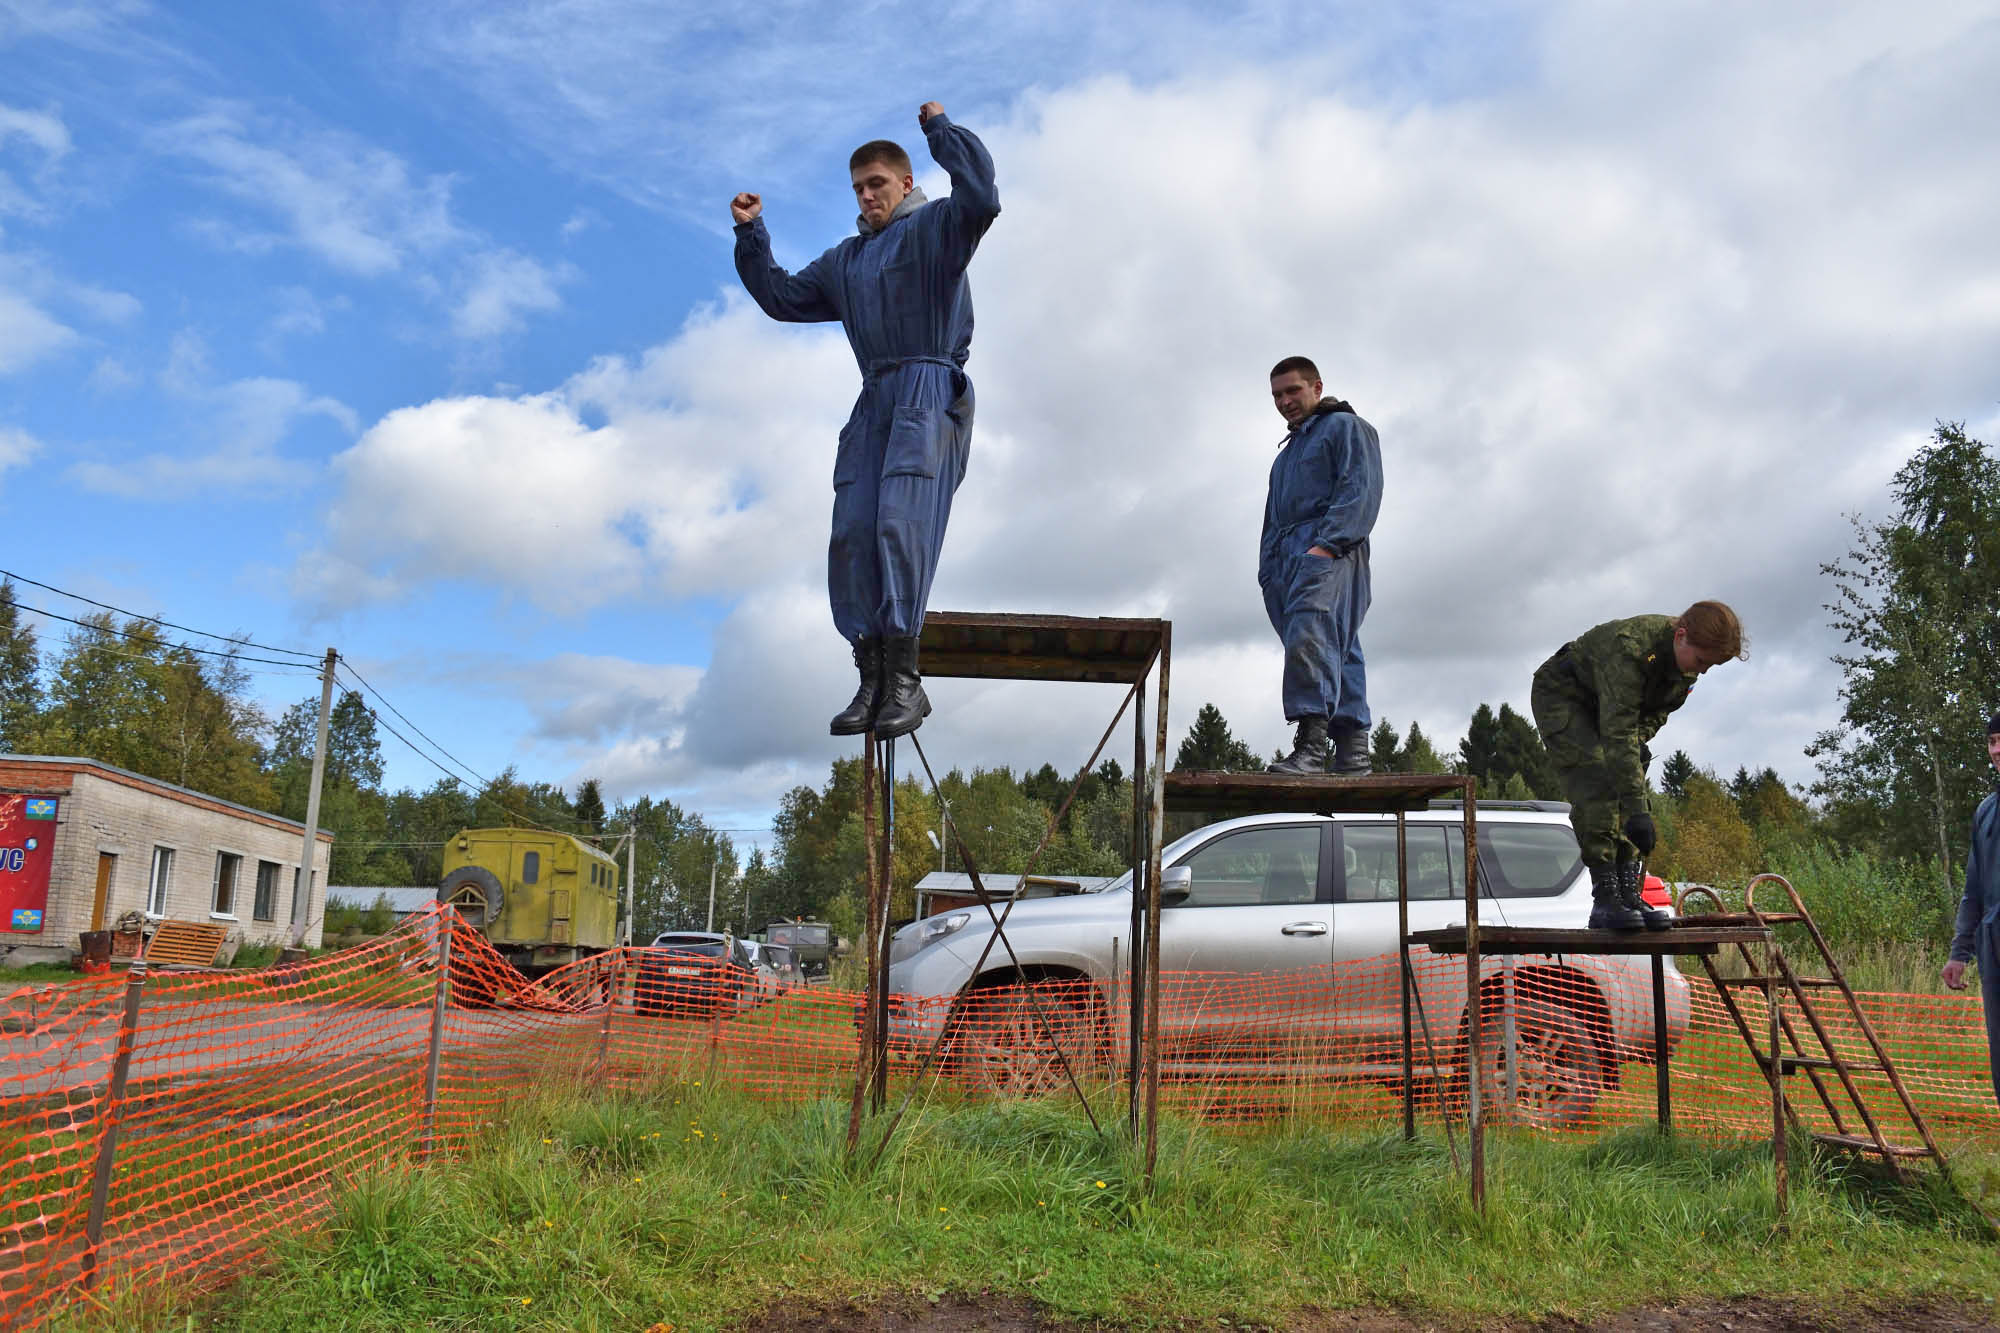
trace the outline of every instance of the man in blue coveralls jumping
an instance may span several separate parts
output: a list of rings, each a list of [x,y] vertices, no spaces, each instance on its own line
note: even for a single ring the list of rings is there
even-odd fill
[[[1369,538],[1381,504],[1382,478],[1378,433],[1345,402],[1324,396],[1319,370],[1308,358],[1293,356],[1279,362],[1270,373],[1271,397],[1290,428],[1272,465],[1261,542],[1259,580],[1269,618],[1285,647],[1282,701],[1287,720],[1297,724],[1294,750],[1268,770],[1273,773],[1359,775],[1370,772],[1365,664],[1356,633],[1370,603]]]
[[[965,271],[979,242],[1000,211],[991,157],[975,134],[952,123],[934,100],[919,108],[919,121],[934,160],[949,174],[951,195],[932,203],[914,183],[910,158],[896,143],[878,139],[856,149],[849,160],[860,233],[839,243],[794,275],[774,262],[757,194],[740,193],[732,201],[736,268],[751,297],[773,319],[797,322],[841,321],[864,377],[861,392],[838,439],[827,581],[835,626],[852,646],[861,684],[853,700],[829,725],[833,735],[899,736],[917,728],[930,710],[917,669],[918,638],[956,488],[965,470],[974,415],[973,387],[964,370],[973,329],[973,310]]]

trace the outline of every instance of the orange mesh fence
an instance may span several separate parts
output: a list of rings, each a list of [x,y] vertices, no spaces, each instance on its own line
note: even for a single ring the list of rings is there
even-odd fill
[[[454,915],[431,912],[370,945],[279,969],[162,971],[20,990],[0,1001],[0,1326],[32,1327],[79,1287],[165,1280],[196,1287],[225,1279],[282,1233],[312,1226],[344,1177],[368,1167],[466,1149],[529,1088],[631,1089],[678,1078],[783,1103],[848,1092],[854,1076],[862,995],[826,986],[790,987],[711,959],[653,949],[613,950],[529,981]],[[1271,976],[1164,972],[1159,1011],[1162,1111],[1229,1124],[1295,1117],[1390,1122],[1400,1117],[1405,1084],[1399,963],[1394,954]],[[1653,994],[1647,958],[1488,959],[1481,985],[1480,1098],[1495,1118],[1549,1130],[1599,1130],[1655,1115]],[[891,1076],[904,1088],[919,1072],[972,1096],[1072,1098],[1071,1078],[1105,1119],[1119,1119],[1130,1040],[1125,977],[989,987],[955,997],[890,996]],[[1769,1088],[1725,1000],[1762,1045],[1770,1027],[1761,992],[1681,976],[1665,971],[1675,1124],[1725,1137],[1770,1133]],[[1998,1130],[1978,1001],[1954,996],[1863,995],[1861,1007],[1942,1146],[1993,1145]],[[1422,1118],[1462,1117],[1469,1087],[1464,960],[1414,954],[1409,1092]],[[1804,1126],[1866,1133],[1847,1099],[1815,1093],[1812,1078],[1838,1091],[1833,1073],[1808,1067],[1787,1082],[1787,1096]],[[1897,1097],[1880,1072],[1855,1073],[1862,1098],[1891,1142],[1915,1142]],[[1840,1003],[1817,1003],[1829,1039],[1845,1057],[1873,1059],[1865,1037]],[[1781,1015],[1817,1056],[1809,1019],[1787,998]]]

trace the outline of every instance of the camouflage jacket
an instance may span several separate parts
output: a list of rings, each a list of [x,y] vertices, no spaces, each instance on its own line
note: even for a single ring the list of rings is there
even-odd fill
[[[1594,700],[1597,725],[1607,768],[1616,783],[1620,798],[1641,798],[1646,788],[1640,751],[1685,701],[1697,677],[1680,671],[1674,653],[1675,618],[1663,615],[1643,615],[1598,625],[1565,646],[1548,665],[1559,668],[1567,658],[1569,678],[1582,698]]]

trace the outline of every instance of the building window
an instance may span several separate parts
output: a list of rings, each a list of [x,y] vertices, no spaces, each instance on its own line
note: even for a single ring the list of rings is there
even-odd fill
[[[240,855],[218,851],[214,872],[211,915],[220,916],[234,916],[235,898],[242,860]]]
[[[277,889],[279,880],[280,866],[276,863],[259,860],[253,904],[253,917],[255,921],[270,922],[274,920]]]
[[[167,910],[168,892],[174,858],[174,849],[156,845],[153,855],[148,888],[146,911],[153,916],[164,916]]]
[[[289,921],[301,923],[305,920],[300,909],[300,896],[302,879],[300,870],[294,869]]]

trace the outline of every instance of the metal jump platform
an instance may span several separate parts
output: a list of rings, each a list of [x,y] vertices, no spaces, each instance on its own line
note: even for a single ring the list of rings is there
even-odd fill
[[[1131,996],[1131,1040],[1128,1077],[1128,1127],[1135,1140],[1144,1135],[1149,1173],[1156,1136],[1156,1096],[1140,1099],[1143,1052],[1139,1039],[1157,990],[1157,885],[1164,816],[1160,778],[1165,770],[1172,623],[1166,620],[999,613],[934,612],[927,614],[919,642],[919,667],[923,677],[1116,684],[1129,687],[1103,735],[1076,775],[1022,875],[1029,876],[1128,707],[1133,713],[1132,924],[1127,993]],[[879,741],[870,733],[864,746],[863,821],[868,850],[867,983],[848,1144],[857,1148],[864,1102],[880,1112],[886,1105],[888,1079],[887,982],[895,740]],[[945,820],[953,846],[995,928],[991,942],[1011,952],[1004,928],[1016,897],[991,894],[956,825]],[[965,1010],[966,991],[961,991],[947,1015],[944,1030],[911,1084],[912,1093],[940,1054]],[[1094,1124],[1097,1119],[1041,1009],[1029,991],[1034,1019],[1050,1037],[1070,1083]],[[1150,764],[1145,736],[1145,684],[1157,667],[1158,678]],[[934,793],[938,782],[916,732],[909,736]],[[881,1134],[876,1153],[885,1148],[909,1100],[908,1096]],[[879,836],[876,829],[876,772],[881,773]]]

